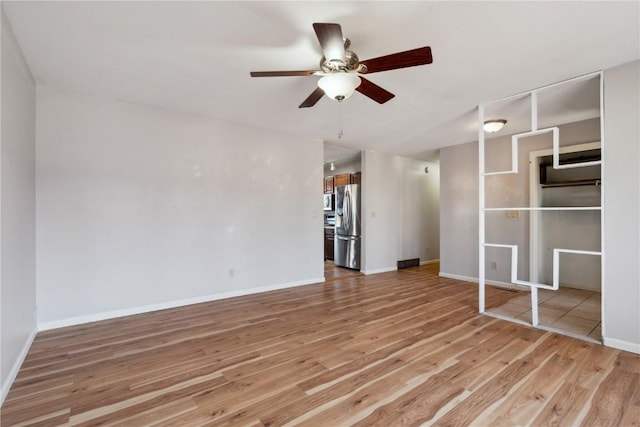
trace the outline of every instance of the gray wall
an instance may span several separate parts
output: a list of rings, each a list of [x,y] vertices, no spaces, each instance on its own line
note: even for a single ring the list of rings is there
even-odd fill
[[[423,253],[420,257],[421,261],[427,261],[438,260],[440,255],[440,163],[427,162],[427,166],[430,170],[425,178],[426,186],[422,187],[421,191],[424,195],[421,200],[425,233],[427,237],[427,243],[426,247],[422,248]],[[422,168],[417,173],[420,177],[424,168]],[[421,168],[424,165],[419,163]]]
[[[441,273],[478,278],[478,159],[477,142],[441,148],[441,246]],[[518,174],[495,175],[485,177],[486,207],[529,206],[529,152],[551,148],[551,136],[547,134],[521,139],[518,146]],[[486,216],[486,242],[519,245],[518,273],[521,280],[529,280],[529,214],[521,210],[519,218],[507,218],[504,212],[489,212]],[[600,139],[599,118],[560,126],[560,145],[564,146],[596,141]],[[487,172],[510,169],[511,163],[511,136],[506,136],[486,140],[486,168]],[[487,248],[486,267],[487,279],[505,282],[510,282],[510,250]],[[495,260],[498,266],[497,270],[491,270],[488,264]],[[593,231],[599,234],[599,226],[594,226]],[[594,249],[578,247],[576,249]]]
[[[640,126],[639,122],[640,114],[640,61],[636,61],[605,71],[605,139],[603,181],[605,188],[605,202],[604,221],[605,226],[604,243],[605,259],[604,328],[605,344],[632,343],[636,345],[636,351],[640,351]]]
[[[1,333],[0,354],[1,366],[0,377],[2,385],[0,403],[3,401],[36,330],[35,225],[35,85],[5,15],[2,10],[1,61],[2,111],[0,145],[1,150],[0,157],[1,184],[0,193],[0,265]]]
[[[559,247],[570,249],[599,251],[601,226],[599,212],[544,212],[540,216],[541,249],[539,255],[541,275],[538,280],[544,283],[551,284],[552,247]],[[518,145],[518,174],[494,175],[485,177],[486,207],[513,207],[530,205],[530,177],[529,156],[531,152],[552,148],[552,137],[549,133],[520,139]],[[519,246],[518,279],[528,281],[533,280],[529,273],[529,244],[530,214],[521,210],[519,218],[508,218],[505,212],[487,212],[486,217],[486,243],[514,244]],[[583,272],[588,276],[600,276],[600,270],[590,257],[582,256],[571,258],[564,254],[560,274],[560,283],[599,291],[600,280],[585,287],[581,282]],[[600,140],[600,118],[596,118],[559,126],[559,138],[560,146],[576,145]],[[486,140],[486,157],[487,171],[509,170],[511,163],[511,136]],[[505,282],[510,282],[511,253],[509,249],[487,248],[485,271],[487,279]],[[497,269],[491,269],[491,261],[497,262]],[[579,187],[569,190],[575,193],[584,189]]]
[[[478,143],[469,143],[443,148],[440,152],[440,272],[445,273],[478,278]]]

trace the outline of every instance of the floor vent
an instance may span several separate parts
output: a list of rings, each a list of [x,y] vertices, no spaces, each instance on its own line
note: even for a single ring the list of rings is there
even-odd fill
[[[420,263],[419,258],[412,258],[414,259],[401,260],[397,261],[397,268],[400,269],[417,266],[419,266]]]

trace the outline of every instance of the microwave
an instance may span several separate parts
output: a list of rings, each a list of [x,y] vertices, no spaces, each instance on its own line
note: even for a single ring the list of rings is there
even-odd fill
[[[333,211],[334,209],[334,194],[324,194],[324,211]]]

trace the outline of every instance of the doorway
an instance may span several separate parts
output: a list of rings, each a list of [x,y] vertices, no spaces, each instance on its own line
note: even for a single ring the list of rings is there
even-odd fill
[[[530,217],[530,269],[532,282],[553,283],[554,265],[552,248],[571,248],[576,251],[600,252],[601,244],[601,142],[582,144],[559,147],[557,164],[565,168],[554,168],[553,149],[533,151],[529,155],[530,206],[543,208],[558,207],[581,207],[585,210],[547,211],[534,211]],[[564,252],[556,262],[559,289],[557,291],[540,289],[538,302],[539,324],[601,341],[601,307],[602,271],[599,255],[586,253]],[[530,316],[525,313],[520,317],[530,322]]]

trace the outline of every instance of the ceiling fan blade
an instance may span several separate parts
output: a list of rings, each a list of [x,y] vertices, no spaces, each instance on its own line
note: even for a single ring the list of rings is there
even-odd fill
[[[360,77],[361,83],[356,89],[357,91],[379,103],[382,104],[396,96],[381,87],[362,77]]]
[[[299,108],[306,108],[314,106],[324,95],[326,93],[319,87],[318,87],[302,102],[304,103],[300,104]]]
[[[306,76],[313,75],[317,73],[322,73],[318,70],[306,70],[304,71],[254,71],[250,72],[251,77],[269,77],[290,76]]]
[[[383,56],[359,62],[367,67],[367,71],[360,71],[363,73],[371,73],[421,65],[429,64],[433,62],[431,51],[429,46]]]
[[[313,27],[321,46],[325,59],[329,61],[336,60],[343,62],[345,61],[345,54],[344,41],[340,25],[332,23],[314,23]]]

